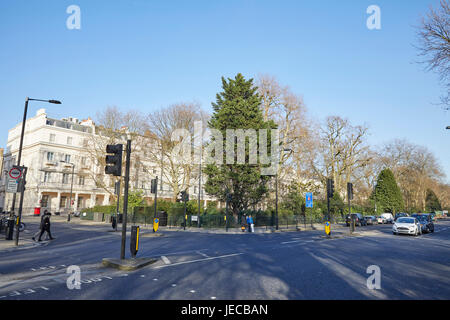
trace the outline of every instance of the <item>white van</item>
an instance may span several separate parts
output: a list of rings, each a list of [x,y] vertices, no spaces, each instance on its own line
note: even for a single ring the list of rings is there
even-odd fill
[[[385,213],[381,214],[381,217],[385,219],[386,221],[386,223],[390,223],[393,224],[394,222],[394,218],[392,214],[390,213]]]

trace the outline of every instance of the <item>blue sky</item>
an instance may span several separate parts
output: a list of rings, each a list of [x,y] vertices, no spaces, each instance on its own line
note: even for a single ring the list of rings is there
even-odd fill
[[[232,77],[239,72],[250,78],[265,73],[276,76],[282,84],[289,85],[294,92],[303,95],[311,116],[319,121],[329,115],[339,115],[349,119],[354,124],[367,124],[370,128],[370,144],[377,145],[395,138],[405,138],[414,143],[427,146],[438,158],[448,177],[450,177],[450,133],[444,129],[450,122],[450,115],[436,104],[442,91],[437,75],[423,71],[423,66],[417,63],[415,29],[429,5],[438,5],[438,0],[408,1],[391,0],[317,1],[214,0],[202,1],[172,1],[128,0],[115,1],[85,0],[17,0],[0,2],[0,109],[0,146],[6,146],[8,129],[21,121],[25,97],[63,100],[62,106],[33,103],[30,107],[30,116],[43,106],[55,117],[73,116],[80,118],[95,117],[96,112],[112,104],[124,110],[133,108],[147,112],[181,101],[196,101],[209,111],[221,84],[221,76]],[[81,30],[68,30],[66,8],[73,3],[81,8]],[[373,3],[381,8],[381,30],[368,30],[366,8]]]

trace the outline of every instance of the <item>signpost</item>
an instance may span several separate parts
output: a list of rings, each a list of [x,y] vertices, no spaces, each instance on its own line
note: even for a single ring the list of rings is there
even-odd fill
[[[23,167],[13,166],[13,168],[9,170],[7,177],[6,188],[6,192],[11,193],[16,193],[20,191],[18,188],[19,182],[23,174]]]
[[[329,221],[328,220],[325,224],[325,231],[328,237],[330,236],[331,232],[331,226]]]
[[[309,192],[310,193],[306,193],[306,208],[313,208],[313,194]]]
[[[158,218],[154,218],[153,225],[153,231],[156,232],[157,232],[157,231],[159,227],[159,220]]]

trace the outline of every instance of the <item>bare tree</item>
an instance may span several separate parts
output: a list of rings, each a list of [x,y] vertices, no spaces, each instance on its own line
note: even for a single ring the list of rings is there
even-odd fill
[[[197,167],[191,162],[180,161],[183,155],[174,153],[174,147],[182,142],[172,141],[172,134],[179,129],[184,129],[188,131],[191,138],[194,136],[194,125],[197,120],[203,122],[203,128],[206,128],[207,115],[203,112],[198,104],[194,103],[179,103],[149,114],[147,118],[147,128],[156,141],[156,147],[148,149],[148,156],[150,161],[160,164],[161,173],[160,174],[168,184],[173,192],[173,200],[175,200],[181,191],[188,189],[199,175]],[[191,158],[193,158],[193,154],[190,154]]]
[[[88,177],[93,181],[96,187],[105,191],[114,198],[114,182],[120,178],[111,177],[106,175],[104,171],[106,164],[106,146],[112,144],[125,144],[128,139],[132,140],[132,160],[133,168],[132,172],[137,175],[139,170],[144,164],[140,161],[136,161],[140,157],[139,153],[145,143],[143,134],[144,128],[143,116],[136,110],[131,110],[125,113],[121,112],[116,106],[108,107],[97,113],[95,130],[90,139],[86,139],[83,144],[90,164],[87,173]],[[132,179],[134,182],[133,188],[138,188],[138,177],[136,176]],[[123,157],[123,164],[125,161],[125,157]]]
[[[386,144],[380,152],[382,164],[392,170],[402,191],[406,208],[409,211],[413,209],[425,210],[425,206],[426,190],[430,188],[432,189],[439,184],[445,175],[444,174],[435,156],[425,147],[413,144],[405,140],[398,139]]]
[[[346,183],[352,181],[355,171],[367,165],[370,161],[366,140],[368,129],[366,126],[352,126],[348,121],[337,116],[332,116],[327,118],[320,130],[320,139],[318,143],[318,149],[314,157],[310,159],[310,165],[319,180],[325,185],[327,178],[332,178],[335,182],[335,190],[343,195],[346,189]]]
[[[431,7],[429,13],[423,18],[417,34],[419,39],[420,44],[418,47],[420,56],[424,57],[424,62],[427,66],[427,70],[432,70],[437,72],[440,76],[441,80],[444,84],[447,92],[441,99],[443,104],[449,108],[450,106],[450,99],[449,95],[450,89],[450,9],[450,0],[441,0],[440,3],[439,8],[436,10]]]

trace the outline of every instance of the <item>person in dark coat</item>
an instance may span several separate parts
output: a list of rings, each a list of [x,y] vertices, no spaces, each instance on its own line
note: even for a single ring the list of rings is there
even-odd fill
[[[45,209],[44,214],[41,218],[41,223],[40,227],[41,231],[39,236],[38,241],[42,241],[41,239],[44,232],[47,232],[50,239],[51,240],[53,240],[54,239],[51,234],[50,225],[51,227],[50,219],[51,213],[46,210]],[[34,236],[33,239],[34,241]]]

